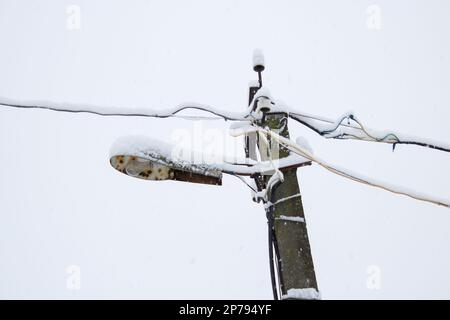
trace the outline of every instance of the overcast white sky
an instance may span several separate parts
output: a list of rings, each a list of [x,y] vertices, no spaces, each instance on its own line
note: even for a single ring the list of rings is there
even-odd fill
[[[189,100],[239,112],[246,107],[248,82],[256,77],[251,68],[252,49],[262,47],[266,58],[265,84],[274,96],[300,111],[336,118],[351,109],[370,127],[412,134],[450,143],[450,1],[236,1],[99,1],[38,1],[0,0],[0,97],[117,106],[131,106],[164,109]],[[252,202],[247,187],[234,177],[225,177],[221,187],[172,182],[146,182],[117,173],[109,164],[109,147],[118,137],[137,133],[169,142],[181,130],[188,130],[197,141],[217,127],[229,142],[224,121],[194,122],[177,119],[103,118],[89,115],[0,108],[0,298],[272,298],[267,253],[265,213],[262,206]],[[319,286],[323,299],[450,298],[450,210],[347,181],[313,165],[298,172]],[[450,154],[411,146],[398,146],[394,154],[389,146],[362,142],[325,140],[291,122],[291,135],[307,137],[317,156],[357,172],[448,199],[450,187]],[[70,290],[67,285],[69,265],[81,270],[81,289]],[[71,4],[80,9],[80,29],[74,28],[73,10],[66,11]],[[374,274],[380,286],[371,286]]]

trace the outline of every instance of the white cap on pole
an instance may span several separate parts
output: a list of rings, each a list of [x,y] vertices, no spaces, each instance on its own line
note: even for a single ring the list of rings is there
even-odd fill
[[[263,53],[261,49],[255,49],[253,53],[253,65],[254,71],[259,72],[263,71],[265,67],[264,57]]]

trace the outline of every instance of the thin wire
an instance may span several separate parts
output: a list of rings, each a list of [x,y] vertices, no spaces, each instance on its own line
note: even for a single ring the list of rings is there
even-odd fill
[[[253,188],[244,178],[239,175],[235,173],[230,173],[231,175],[236,177],[247,185],[253,192],[257,193],[258,191]]]
[[[281,263],[281,258],[278,243],[274,229],[272,229],[273,242],[274,246],[276,261],[276,268],[278,279],[278,284],[279,296],[282,297],[285,286],[282,271],[281,273],[282,268]]]
[[[450,152],[449,148],[444,147],[437,145],[419,141],[409,140],[400,140],[395,134],[391,133],[386,134],[384,137],[380,138],[376,137],[369,133],[367,129],[363,126],[361,122],[352,115],[345,116],[337,123],[327,119],[315,116],[307,115],[295,112],[288,113],[289,117],[307,127],[325,138],[344,139],[350,139],[380,142],[393,144],[394,148],[398,144],[404,144],[415,145],[442,151],[446,152]],[[331,133],[335,132],[340,126],[351,128],[360,131],[366,135],[368,139],[347,133],[340,134],[332,137]],[[332,124],[336,124],[334,128],[327,130],[322,130],[307,122],[300,118],[301,117],[311,119]],[[345,119],[352,119],[358,126],[343,123]]]
[[[335,121],[321,117],[317,116],[309,115],[297,112],[288,112],[288,115],[293,119],[298,121],[298,118],[296,118],[292,117],[292,115],[305,118],[319,121],[331,124],[335,124]],[[360,130],[361,129],[357,127],[350,124],[347,124],[343,123],[342,126]]]
[[[279,290],[276,279],[275,262],[274,257],[274,245],[273,240],[274,242],[273,231],[273,222],[270,220],[274,218],[268,217],[268,227],[267,225],[268,231],[268,240],[269,260],[270,274],[271,278],[272,290],[274,300],[279,300],[278,290]],[[278,261],[278,257],[275,257],[277,259]]]

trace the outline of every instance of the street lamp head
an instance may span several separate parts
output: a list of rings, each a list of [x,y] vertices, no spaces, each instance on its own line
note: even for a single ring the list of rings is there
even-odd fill
[[[129,176],[140,179],[158,181],[169,180],[182,181],[215,185],[222,185],[222,178],[221,173],[213,174],[207,174],[195,172],[196,171],[182,170],[173,166],[163,164],[159,161],[152,160],[134,155],[127,155],[118,155],[110,157],[110,162],[113,168]]]
[[[173,178],[174,174],[170,167],[154,162],[147,159],[136,156],[130,155],[119,155],[110,157],[110,162],[113,167],[117,170],[121,172],[130,176],[142,179],[149,180],[169,180]]]
[[[195,164],[177,160],[172,158],[169,151],[171,148],[163,143],[140,137],[126,137],[118,140],[113,146],[111,150],[110,162],[111,166],[122,173],[132,177],[147,180],[159,181],[168,180],[182,181],[214,185],[222,185],[222,171],[202,164]]]

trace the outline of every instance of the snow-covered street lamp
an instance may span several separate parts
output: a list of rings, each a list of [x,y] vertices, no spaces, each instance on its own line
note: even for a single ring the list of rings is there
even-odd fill
[[[222,185],[222,172],[216,167],[202,163],[196,163],[173,155],[173,147],[160,141],[156,141],[152,139],[143,137],[125,137],[118,139],[111,149],[110,156],[110,162],[113,167],[119,171],[129,176],[146,180],[172,180],[215,185]]]

